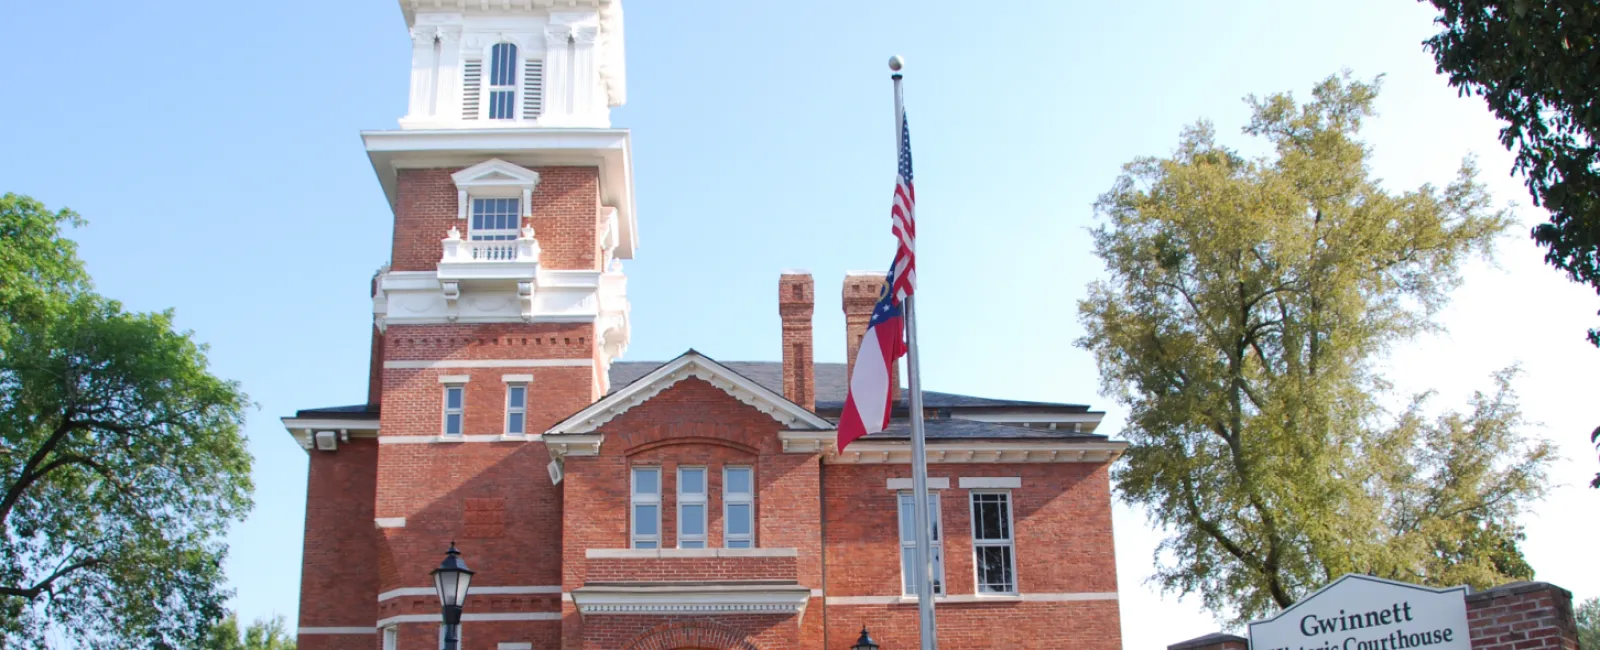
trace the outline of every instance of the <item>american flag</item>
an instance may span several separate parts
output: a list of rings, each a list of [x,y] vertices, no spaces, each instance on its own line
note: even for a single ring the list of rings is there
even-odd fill
[[[898,160],[898,170],[892,210],[892,230],[899,241],[891,271],[890,281],[894,291],[896,302],[901,301],[914,293],[915,281],[915,192],[913,180],[913,170],[908,121],[902,112],[900,121],[901,133]]]
[[[908,123],[902,113],[897,177],[892,210],[892,230],[898,240],[895,257],[861,343],[849,382],[846,402],[838,427],[838,447],[841,451],[851,442],[865,435],[880,431],[887,427],[892,411],[890,383],[894,377],[891,368],[907,350],[901,303],[915,292],[915,195]]]

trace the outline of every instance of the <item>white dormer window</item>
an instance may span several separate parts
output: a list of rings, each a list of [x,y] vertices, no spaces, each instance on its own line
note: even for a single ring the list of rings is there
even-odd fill
[[[509,43],[498,43],[492,46],[490,54],[489,107],[488,119],[507,120],[516,118],[517,72],[518,62],[516,45]]]

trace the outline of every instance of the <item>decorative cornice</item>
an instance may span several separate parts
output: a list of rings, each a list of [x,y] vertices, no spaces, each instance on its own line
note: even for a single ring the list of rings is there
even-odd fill
[[[819,453],[827,453],[835,451],[837,440],[837,431],[784,430],[780,432],[779,436],[784,453],[808,454]]]
[[[624,586],[595,585],[578,588],[571,593],[580,614],[639,615],[769,614],[803,614],[811,596],[811,589],[798,585],[692,585]]]
[[[600,434],[567,434],[558,436],[543,436],[542,440],[546,446],[552,458],[558,460],[567,456],[594,456],[598,455],[604,436]]]
[[[1059,441],[991,442],[969,441],[931,443],[927,444],[927,463],[1051,463],[1074,462],[1101,463],[1115,461],[1127,447],[1127,443],[1118,441],[1086,442]],[[831,464],[908,464],[911,459],[910,442],[875,442],[857,441],[841,452],[827,454],[826,461]]]

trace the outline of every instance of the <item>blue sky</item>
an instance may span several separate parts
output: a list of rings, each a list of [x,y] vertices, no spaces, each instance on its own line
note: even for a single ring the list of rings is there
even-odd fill
[[[629,104],[613,113],[614,124],[633,129],[641,249],[627,268],[633,305],[632,360],[666,359],[692,346],[719,359],[777,359],[776,276],[783,268],[810,268],[819,283],[816,329],[819,361],[844,360],[843,321],[834,297],[845,270],[885,268],[892,250],[887,214],[895,143],[885,58],[904,54],[919,193],[919,306],[924,382],[931,389],[1028,399],[1090,402],[1111,411],[1103,431],[1118,432],[1124,411],[1101,395],[1091,358],[1077,347],[1076,303],[1103,269],[1088,247],[1093,202],[1130,158],[1170,152],[1183,125],[1212,118],[1224,139],[1251,152],[1261,148],[1237,132],[1248,116],[1242,96],[1288,90],[1306,95],[1312,83],[1344,68],[1363,78],[1386,74],[1378,119],[1367,129],[1375,173],[1394,189],[1449,181],[1463,156],[1475,153],[1496,199],[1528,206],[1483,103],[1450,90],[1419,43],[1433,32],[1430,6],[1406,0],[1088,3],[1035,0],[996,6],[930,0],[844,3],[633,0],[626,5]],[[258,493],[252,517],[231,531],[229,573],[244,618],[296,613],[307,459],[276,420],[297,408],[358,402],[365,396],[370,275],[387,257],[392,218],[357,136],[361,129],[391,129],[405,110],[410,44],[396,3],[389,0],[125,3],[104,1],[0,4],[7,101],[0,102],[0,188],[80,211],[91,224],[74,235],[101,291],[139,310],[176,308],[179,323],[209,345],[215,372],[240,381],[258,404],[247,425]],[[1600,595],[1600,571],[1585,552],[1583,523],[1600,510],[1600,494],[1580,487],[1594,471],[1594,454],[1583,442],[1600,413],[1580,380],[1593,375],[1600,353],[1581,341],[1598,305],[1592,294],[1547,269],[1520,227],[1499,248],[1498,265],[1475,263],[1442,320],[1451,330],[1396,349],[1390,374],[1402,391],[1439,390],[1435,406],[1458,406],[1498,368],[1521,362],[1520,388],[1534,433],[1557,439],[1567,459],[1554,470],[1559,487],[1528,521],[1527,554],[1541,577],[1587,597]],[[1158,535],[1138,512],[1119,505],[1116,520],[1126,646],[1157,647],[1216,629],[1192,599],[1163,598],[1144,582]],[[1517,215],[1531,225],[1541,213],[1523,206]]]

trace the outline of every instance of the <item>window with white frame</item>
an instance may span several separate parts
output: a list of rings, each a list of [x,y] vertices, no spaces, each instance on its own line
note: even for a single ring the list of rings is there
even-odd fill
[[[398,650],[398,630],[397,626],[391,625],[383,628],[382,633],[382,650]]]
[[[516,198],[472,198],[469,239],[481,241],[511,241],[517,239],[520,226],[520,200]]]
[[[508,383],[506,397],[506,424],[505,433],[509,435],[522,435],[526,433],[527,386],[525,383]]]
[[[680,467],[678,471],[677,510],[678,529],[677,534],[678,548],[689,549],[706,549],[707,525],[707,496],[706,467]]]
[[[636,467],[632,469],[631,488],[631,547],[638,549],[656,549],[660,547],[660,535],[661,469],[657,467]]]
[[[748,467],[725,467],[724,472],[723,490],[724,504],[724,542],[726,548],[753,548],[755,540],[754,530],[753,471]]]
[[[913,595],[917,594],[917,578],[922,574],[917,562],[914,512],[914,495],[910,492],[899,492],[898,497],[898,506],[902,572],[904,594]],[[933,593],[937,596],[945,595],[942,547],[942,523],[940,518],[939,494],[929,490],[928,498],[930,533],[930,543],[933,559]]]
[[[465,387],[461,384],[445,384],[444,389],[444,395],[442,432],[446,435],[458,435],[462,433],[464,424],[464,397]]]
[[[1017,594],[1011,496],[1009,492],[975,492],[971,493],[973,544],[977,594]]]
[[[490,57],[489,108],[489,119],[516,119],[517,68],[517,46],[511,43],[498,43],[491,47]]]

